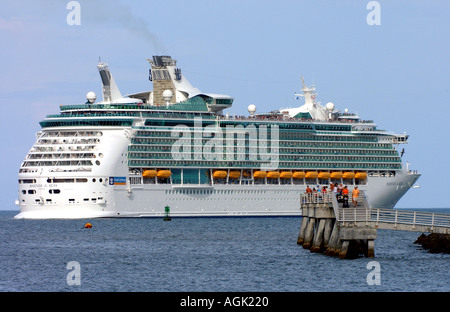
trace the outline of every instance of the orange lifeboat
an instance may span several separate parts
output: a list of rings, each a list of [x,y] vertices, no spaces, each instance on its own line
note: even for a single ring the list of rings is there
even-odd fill
[[[367,173],[365,172],[358,172],[355,174],[355,178],[358,179],[359,179],[363,180],[367,178]]]
[[[221,170],[216,170],[218,171],[214,171],[213,176],[213,178],[217,179],[226,178],[227,175],[227,171]]]
[[[318,177],[318,173],[314,171],[310,171],[306,173],[305,178],[308,179],[314,179]]]
[[[330,175],[331,178],[334,179],[341,179],[343,177],[343,173],[341,172],[332,172]]]
[[[267,178],[274,179],[276,179],[280,177],[280,172],[276,171],[271,171],[267,173]]]
[[[305,172],[301,171],[298,171],[293,173],[293,178],[296,179],[303,179],[305,176]]]
[[[344,172],[343,177],[345,179],[353,179],[355,177],[355,173],[353,172]]]
[[[256,179],[259,179],[264,178],[268,175],[267,174],[265,171],[256,171],[253,173],[253,177]]]
[[[157,173],[157,177],[160,178],[169,178],[171,175],[171,171],[169,170],[159,170]]]
[[[241,172],[240,171],[236,171],[236,170],[234,171],[230,171],[229,176],[230,179],[237,179],[241,176]]]
[[[153,178],[157,176],[157,171],[155,170],[144,170],[142,175],[144,179],[145,178]]]
[[[330,177],[330,173],[328,172],[321,172],[318,174],[318,178],[321,179],[329,179]]]
[[[284,171],[280,173],[280,178],[285,179],[289,179],[293,177],[293,176],[292,172],[288,171]]]

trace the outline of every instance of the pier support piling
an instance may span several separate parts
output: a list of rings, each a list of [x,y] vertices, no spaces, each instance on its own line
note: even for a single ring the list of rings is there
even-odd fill
[[[324,194],[321,199],[316,196],[308,196],[303,198],[302,203],[302,220],[297,243],[312,252],[326,253],[326,255],[338,257],[342,259],[353,258],[363,255],[370,258],[374,258],[374,241],[376,238],[377,229],[361,222],[339,222],[336,218],[333,206],[333,194]]]
[[[306,249],[310,249],[312,241],[314,237],[314,233],[315,223],[316,221],[314,217],[310,217],[312,218],[309,218],[307,226],[305,232],[305,236],[304,241],[302,246]]]

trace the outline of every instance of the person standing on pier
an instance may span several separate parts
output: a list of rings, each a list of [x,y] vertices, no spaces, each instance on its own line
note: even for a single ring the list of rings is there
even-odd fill
[[[354,207],[357,207],[357,204],[359,196],[360,191],[359,190],[357,186],[356,185],[352,192],[352,201],[354,205]]]

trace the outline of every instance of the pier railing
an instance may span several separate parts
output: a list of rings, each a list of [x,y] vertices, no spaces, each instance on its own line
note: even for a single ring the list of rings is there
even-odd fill
[[[450,214],[441,213],[418,211],[391,209],[367,208],[367,203],[364,198],[358,204],[363,207],[342,208],[338,202],[334,194],[330,193],[310,193],[301,195],[301,202],[302,206],[306,204],[328,204],[333,206],[334,212],[337,220],[344,226],[354,223],[365,223],[380,229],[390,229],[425,232],[430,232],[450,234]]]

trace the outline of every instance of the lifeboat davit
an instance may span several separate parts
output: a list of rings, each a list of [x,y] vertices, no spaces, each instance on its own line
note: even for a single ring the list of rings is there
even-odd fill
[[[227,171],[221,170],[216,170],[218,171],[214,171],[213,176],[213,178],[217,179],[226,178],[227,176]]]
[[[293,177],[293,173],[289,171],[284,171],[280,173],[280,178],[285,179],[289,179]]]
[[[355,174],[355,178],[358,179],[359,179],[363,180],[367,178],[367,173],[365,172],[358,172]]]
[[[171,175],[171,171],[169,170],[159,170],[157,173],[157,177],[160,178],[169,178]]]
[[[241,176],[241,172],[240,171],[236,171],[236,170],[234,171],[230,171],[229,176],[229,178],[233,179],[237,179]]]
[[[293,178],[296,179],[303,179],[305,176],[305,172],[301,171],[298,171],[293,173]]]
[[[271,171],[267,173],[267,178],[274,179],[276,179],[280,177],[280,172],[276,171]]]
[[[142,175],[144,179],[145,178],[153,178],[157,176],[157,171],[155,170],[144,170]]]
[[[267,174],[265,171],[256,171],[253,173],[253,177],[256,179],[259,179],[264,178],[268,175]]]
[[[331,178],[334,179],[341,179],[343,177],[343,173],[341,172],[332,172],[330,175]]]
[[[321,172],[318,174],[318,178],[321,179],[329,179],[330,177],[330,173],[328,172]]]
[[[314,179],[318,177],[318,173],[314,171],[310,171],[306,173],[305,176],[306,179]]]
[[[346,179],[353,179],[355,177],[355,173],[353,172],[344,172],[343,174],[343,178]]]

